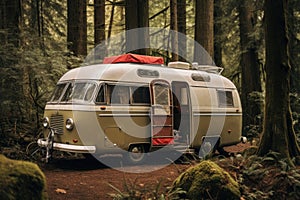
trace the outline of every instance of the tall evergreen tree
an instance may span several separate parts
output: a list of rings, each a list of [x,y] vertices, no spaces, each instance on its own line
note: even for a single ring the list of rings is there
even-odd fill
[[[252,101],[250,101],[250,96],[252,92],[262,92],[261,86],[260,67],[258,59],[257,45],[255,39],[251,34],[255,31],[254,28],[255,24],[254,23],[254,16],[253,14],[254,10],[252,1],[240,0],[238,8],[239,12],[240,41],[241,49],[241,59],[240,63],[242,74],[241,76],[242,80],[242,93],[243,117],[243,123],[244,127],[251,124],[253,125],[257,125],[256,118],[261,112],[259,103],[255,103]]]
[[[149,26],[149,4],[148,0],[125,0],[126,4],[125,9],[125,16],[126,38],[126,52],[128,52],[147,55],[149,54],[149,49],[147,48],[140,48],[143,47],[149,46],[149,31],[146,29],[136,29],[139,28],[144,28],[142,27],[148,28]],[[132,31],[127,32],[129,31],[127,30],[132,30]]]
[[[177,23],[178,33],[182,33],[178,35],[178,47],[179,59],[180,61],[184,61],[186,60],[187,48],[186,33],[186,5],[186,0],[177,0]]]
[[[0,6],[1,4],[0,11],[0,29],[5,30],[5,35],[2,36],[5,36],[0,38],[6,42],[14,44],[14,46],[19,46],[20,42],[20,30],[21,10],[21,4],[20,0],[2,0]]]
[[[196,0],[195,21],[195,41],[199,43],[208,53],[211,57],[213,57],[214,47],[213,40],[214,36],[213,27],[213,7],[214,1],[212,0]],[[202,49],[195,46],[194,51],[194,60],[195,62],[208,64],[209,63],[211,59],[206,58],[203,54]]]
[[[179,57],[178,56],[178,33],[177,10],[177,0],[170,0],[170,27],[173,31],[171,35],[171,42],[172,56],[171,61],[178,61]]]
[[[67,35],[68,49],[73,52],[76,56],[81,55],[85,56],[86,54],[87,56],[87,15],[86,11],[87,5],[87,0],[68,0],[67,3],[68,12],[67,17],[67,25],[68,23]]]
[[[2,0],[0,6],[1,4],[0,11],[0,80],[1,78],[0,87],[0,114],[1,112],[0,121],[0,137],[2,137],[2,134],[6,132],[16,126],[16,122],[22,119],[22,114],[20,103],[22,100],[22,68],[18,64],[19,55],[18,51],[21,44],[20,28],[21,14],[21,5],[19,0]],[[1,141],[0,144],[1,147]]]
[[[96,46],[101,42],[105,40],[105,0],[94,0],[94,45]]]
[[[221,1],[215,1],[214,4],[214,61],[217,66],[223,67],[222,60],[222,46],[221,37],[223,33],[221,27],[222,26],[221,19],[223,18],[222,11],[223,13],[222,8]]]
[[[287,19],[287,8],[288,0],[265,0],[264,10],[265,12],[265,32],[266,54],[266,83],[265,112],[263,133],[258,151],[258,155],[264,155],[271,151],[279,152],[282,158],[286,158],[290,165],[293,165],[291,158],[299,155],[299,148],[293,127],[293,123],[290,106],[290,79],[291,67],[289,61],[288,44]]]

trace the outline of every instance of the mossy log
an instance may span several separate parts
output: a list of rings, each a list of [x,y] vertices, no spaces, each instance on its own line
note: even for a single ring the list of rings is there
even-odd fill
[[[179,176],[173,183],[172,188],[173,191],[180,189],[186,192],[185,194],[181,194],[180,198],[195,199],[199,200],[200,199],[225,199],[229,200],[231,199],[235,200],[240,199],[241,193],[240,195],[239,187],[238,183],[223,169],[213,162],[211,161],[202,161],[201,163],[195,166],[190,168]]]
[[[10,200],[17,199],[22,199],[24,200],[29,199],[33,200],[37,199],[47,199],[47,195],[45,190],[46,186],[46,180],[44,174],[36,164],[30,162],[13,160],[9,159],[2,155],[0,155],[0,199]]]

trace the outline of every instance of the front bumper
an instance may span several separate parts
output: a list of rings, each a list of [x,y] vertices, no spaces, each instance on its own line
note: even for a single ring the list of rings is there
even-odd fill
[[[94,146],[89,146],[75,145],[59,143],[54,142],[53,145],[53,149],[61,151],[71,152],[76,153],[95,153],[96,151],[96,147]],[[45,138],[41,138],[40,140],[39,138],[37,142],[39,146],[43,147],[47,147],[48,143],[47,139]]]

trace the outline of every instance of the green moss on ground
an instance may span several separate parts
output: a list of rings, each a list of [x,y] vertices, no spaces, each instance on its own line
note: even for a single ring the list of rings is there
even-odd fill
[[[172,190],[176,190],[176,189],[180,188],[186,192],[183,196],[180,196],[180,198],[196,199],[224,199],[228,200],[233,199],[240,199],[241,193],[240,195],[239,187],[238,183],[223,169],[213,162],[211,161],[204,161],[199,164],[195,166],[190,168],[179,176],[173,183]]]
[[[45,192],[46,184],[46,180],[44,174],[36,164],[30,162],[13,160],[9,159],[2,155],[0,155],[0,199],[10,200],[17,199],[24,199],[22,200],[31,199],[33,200],[38,199],[47,199],[46,190]]]

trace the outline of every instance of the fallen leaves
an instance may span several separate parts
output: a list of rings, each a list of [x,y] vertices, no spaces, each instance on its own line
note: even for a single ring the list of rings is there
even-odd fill
[[[57,188],[55,191],[57,193],[62,194],[66,194],[68,192],[64,189]]]

